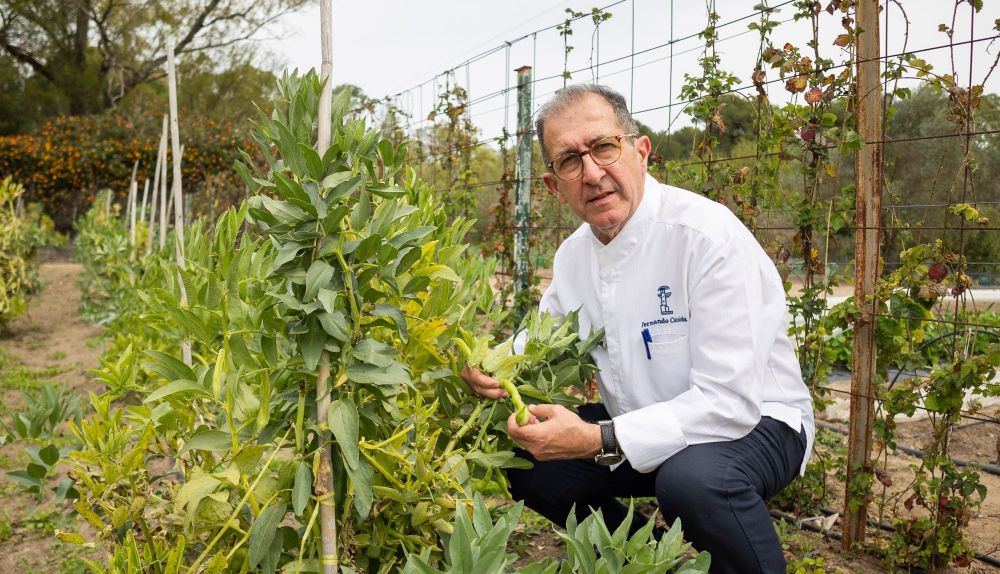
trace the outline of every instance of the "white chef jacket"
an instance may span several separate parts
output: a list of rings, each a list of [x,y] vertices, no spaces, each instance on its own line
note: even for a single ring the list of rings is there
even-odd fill
[[[605,345],[593,350],[602,400],[613,418],[617,439],[625,456],[636,470],[648,473],[689,445],[739,439],[751,432],[763,414],[782,421],[797,432],[804,428],[808,440],[801,469],[804,473],[814,437],[812,401],[787,332],[785,292],[775,266],[750,232],[725,206],[682,189],[660,184],[647,174],[644,195],[635,213],[610,243],[602,245],[586,222],[561,244],[554,258],[553,279],[540,301],[540,309],[559,315],[579,308],[581,334],[603,327],[606,331]]]

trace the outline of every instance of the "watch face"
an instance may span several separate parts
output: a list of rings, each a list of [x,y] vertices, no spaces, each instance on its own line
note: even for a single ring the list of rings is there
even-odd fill
[[[606,454],[602,453],[595,456],[595,462],[602,465],[609,466],[619,463],[622,459],[622,455],[610,453]]]

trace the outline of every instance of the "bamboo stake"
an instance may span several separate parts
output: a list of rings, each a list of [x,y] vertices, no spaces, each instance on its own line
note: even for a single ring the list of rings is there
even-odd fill
[[[147,217],[146,206],[147,202],[150,183],[148,178],[145,178],[144,189],[140,205],[139,213],[138,218],[140,222],[145,222]]]
[[[150,182],[148,178],[146,178],[144,184],[144,188],[139,212],[138,221],[144,224],[147,222],[147,216],[146,207],[149,190],[150,186]],[[147,227],[147,234],[148,232],[148,225]],[[134,233],[138,233],[135,230]]]
[[[173,176],[172,181],[174,212],[176,258],[179,270],[184,270],[186,266],[184,253],[183,214],[183,204],[181,170],[182,153],[180,143],[177,97],[177,86],[174,47],[174,41],[171,37],[168,41],[167,54],[168,95],[169,103]],[[178,280],[180,295],[180,305],[185,308],[188,304],[186,290],[183,280],[183,274],[178,272]],[[191,342],[185,339],[182,343],[183,358],[186,365],[192,366]]]
[[[169,126],[169,119],[167,114],[164,114],[162,123],[161,142],[163,160],[160,167],[161,173],[160,183],[161,187],[160,198],[160,225],[159,248],[162,252],[166,247],[166,238],[169,218],[168,220],[167,165],[167,137]]]
[[[131,220],[134,207],[133,195],[134,195],[137,170],[139,163],[137,159],[134,163],[129,185],[129,194],[126,200],[125,211],[125,224],[128,225]]]
[[[321,554],[320,559],[323,574],[336,574],[339,569],[335,496],[331,447],[330,442],[331,432],[325,421],[331,400],[328,384],[330,372],[328,351],[323,350],[317,375],[317,415],[320,431],[319,465],[316,471],[315,492],[320,509]],[[322,52],[321,79],[323,83],[318,109],[318,127],[317,150],[321,158],[330,145],[331,135],[332,82],[332,0],[320,0],[321,24],[321,48]]]
[[[151,253],[157,229],[161,228],[157,225],[158,207],[160,200],[160,175],[163,158],[165,154],[165,129],[161,135],[154,172],[153,189],[151,200],[151,207],[149,223],[149,231],[147,236],[146,255]]]
[[[136,197],[138,194],[136,181],[132,181],[130,184],[130,189],[128,210],[129,214],[127,218],[129,226],[129,244],[134,247],[136,239]]]

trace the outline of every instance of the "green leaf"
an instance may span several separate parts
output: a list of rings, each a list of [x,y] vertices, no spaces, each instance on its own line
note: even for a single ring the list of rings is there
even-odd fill
[[[403,289],[403,294],[406,295],[414,294],[424,290],[430,284],[430,279],[425,276],[418,276],[410,279],[405,285]]]
[[[310,266],[306,274],[305,292],[303,296],[303,301],[311,301],[318,293],[321,288],[329,284],[335,270],[329,264],[322,260],[315,260]]]
[[[10,471],[6,473],[6,478],[14,481],[28,488],[29,492],[40,492],[41,481],[25,471],[21,470],[16,470],[14,471]]]
[[[251,528],[249,538],[249,565],[252,569],[257,566],[269,551],[279,523],[286,513],[286,506],[284,503],[270,506],[261,512],[256,518]]]
[[[59,461],[60,455],[58,447],[52,443],[39,450],[39,459],[50,467],[54,465]]]
[[[333,190],[325,197],[329,200],[333,200],[347,194],[357,185],[361,182],[363,176],[353,176],[350,170],[332,173],[321,180],[320,187],[325,190]]]
[[[155,402],[175,394],[180,393],[194,392],[207,399],[212,398],[212,393],[208,392],[201,384],[194,381],[179,380],[166,384],[152,392],[143,399],[142,402],[149,403]]]
[[[296,515],[302,517],[309,501],[312,489],[312,481],[313,477],[310,465],[301,460],[297,466],[292,493],[292,499],[293,509]]]
[[[273,176],[274,178],[276,192],[283,198],[287,200],[295,200],[296,205],[309,204],[309,198],[298,182],[290,178],[279,172],[274,172]]]
[[[317,368],[327,337],[326,333],[316,320],[310,320],[308,330],[305,334],[301,335],[297,339],[306,369],[312,371]]]
[[[330,404],[327,415],[327,421],[343,454],[349,468],[358,469],[360,455],[359,448],[359,418],[357,407],[354,402],[347,398],[342,398]]]
[[[352,489],[354,493],[354,507],[358,515],[362,520],[367,519],[370,513],[373,503],[372,487],[373,477],[372,467],[367,460],[362,459],[357,469],[347,467],[347,471],[351,481]]]
[[[198,379],[193,370],[180,360],[173,356],[159,351],[148,350],[144,353],[152,360],[143,362],[143,367],[160,375],[169,381],[173,381],[181,379],[190,380]]]
[[[314,218],[300,207],[287,201],[279,201],[267,196],[261,196],[262,203],[266,210],[271,213],[278,223],[296,227],[303,222]]]
[[[180,450],[178,454],[182,454],[191,450],[204,450],[212,452],[224,452],[230,450],[232,446],[232,439],[229,433],[218,430],[208,429],[205,427],[201,427],[188,439]]]
[[[372,256],[376,254],[382,242],[382,238],[378,234],[374,234],[363,239],[354,251],[352,257],[359,262],[367,262]]]
[[[278,361],[277,342],[273,336],[262,335],[260,341],[261,350],[265,358],[270,365],[276,365]]]
[[[329,289],[320,288],[317,295],[317,298],[327,312],[334,313],[340,312],[336,305],[338,294],[337,292]]]
[[[322,161],[315,149],[302,143],[299,143],[299,150],[303,157],[308,170],[308,175],[317,181],[324,179],[325,173],[325,169]]]
[[[365,338],[354,346],[352,353],[354,357],[363,362],[382,368],[387,367],[394,362],[395,357],[398,355],[398,350],[382,342],[369,338]]]
[[[405,343],[408,338],[408,332],[406,319],[401,310],[396,306],[385,304],[376,304],[373,313],[377,317],[387,317],[393,320],[397,327],[401,339]]]
[[[436,228],[431,226],[423,226],[394,235],[388,241],[397,248],[401,248],[406,244],[412,241],[417,241],[421,239],[436,230]]]
[[[375,195],[385,198],[404,197],[408,192],[404,189],[393,185],[381,183],[376,183],[368,186],[368,190]]]
[[[393,360],[391,364],[384,368],[364,363],[354,363],[349,365],[347,371],[348,379],[358,384],[365,385],[398,386],[407,385],[411,384],[410,374],[403,365]]]
[[[231,333],[229,337],[229,344],[230,358],[238,367],[242,367],[248,370],[254,369],[258,366],[246,344],[245,334],[239,333]]]
[[[85,544],[85,538],[81,534],[68,532],[57,531],[55,534],[56,538],[57,538],[61,541],[72,544]]]
[[[280,122],[275,122],[280,134],[279,145],[278,145],[280,154],[285,166],[291,169],[293,173],[300,176],[306,173],[305,161],[299,149],[297,139],[291,131]]]
[[[284,266],[287,263],[295,259],[298,254],[305,246],[295,242],[290,242],[283,245],[278,249],[278,253],[272,265],[272,270],[277,270]]]
[[[219,479],[207,474],[201,473],[200,469],[196,469],[192,474],[188,481],[184,483],[178,491],[174,501],[179,510],[185,510],[190,521],[196,512],[202,500],[214,491],[222,483]]]
[[[316,315],[325,332],[339,341],[346,341],[350,338],[350,334],[346,319],[343,313],[339,311],[323,312]]]
[[[475,572],[475,560],[473,554],[475,535],[470,519],[464,508],[456,509],[454,529],[448,545],[448,552],[451,568],[456,572]]]
[[[398,276],[405,272],[422,257],[422,251],[420,247],[414,246],[403,252],[399,259],[394,271],[395,275]]]

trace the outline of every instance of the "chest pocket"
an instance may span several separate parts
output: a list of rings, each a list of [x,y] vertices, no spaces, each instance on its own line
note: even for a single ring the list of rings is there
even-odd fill
[[[688,330],[686,324],[663,324],[649,327],[645,344],[650,360],[667,360],[688,359]]]

